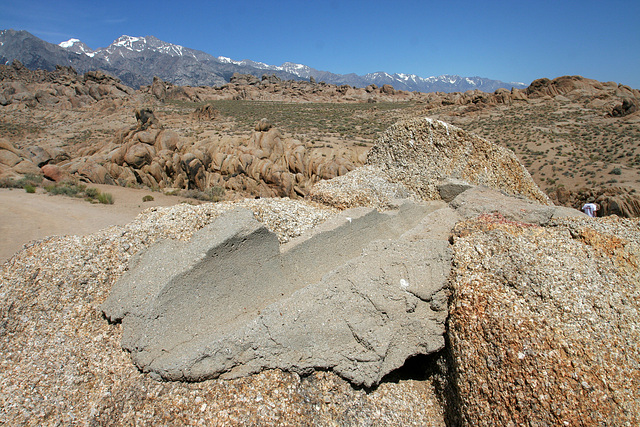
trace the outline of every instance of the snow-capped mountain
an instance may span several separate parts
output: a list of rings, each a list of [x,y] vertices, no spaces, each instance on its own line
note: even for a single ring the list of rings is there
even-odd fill
[[[95,52],[85,44],[78,39],[73,38],[65,42],[61,42],[58,46],[59,46],[71,52],[78,54],[84,54],[90,57],[95,56]]]
[[[130,57],[151,52],[172,57],[188,57],[200,61],[211,59],[212,56],[197,50],[186,48],[182,46],[165,42],[153,36],[139,37],[135,37],[124,35],[117,39],[107,47],[98,49],[94,52],[98,57],[102,57],[106,60],[110,60],[113,56]],[[64,47],[61,42],[60,46]]]
[[[523,83],[517,82],[511,82],[507,83],[480,77],[463,77],[456,75],[448,75],[434,76],[423,78],[413,74],[389,74],[385,72],[377,72],[364,75],[364,77],[377,85],[390,84],[396,89],[402,90],[428,92],[462,92],[477,89],[487,92],[493,92],[499,88],[523,88],[527,86]]]
[[[318,70],[302,64],[287,62],[278,66],[250,60],[236,60],[223,56],[216,57],[201,51],[162,41],[153,36],[138,37],[123,35],[106,47],[93,50],[76,38],[54,45],[43,41],[25,31],[1,30],[0,35],[0,63],[10,63],[16,58],[29,68],[54,69],[56,65],[73,66],[80,74],[97,68],[116,76],[134,88],[151,83],[154,76],[175,84],[195,86],[206,85],[212,86],[225,84],[234,73],[251,74],[260,77],[264,74],[274,74],[282,79],[307,79],[311,78],[333,84],[363,87],[373,84],[380,86],[388,84],[399,90],[430,92],[434,91],[451,92],[475,89],[491,92],[498,88],[525,87],[523,83],[509,83],[478,77],[463,77],[452,75],[425,78],[410,74],[393,74],[378,72],[364,75],[348,74],[339,74]]]
[[[312,76],[314,71],[317,71],[305,65],[290,62],[286,62],[280,66],[270,65],[261,62],[257,62],[249,60],[245,60],[237,61],[227,57],[220,56],[216,58],[222,63],[234,64],[241,66],[247,66],[262,70],[275,71],[280,71],[289,73],[300,78],[307,79]]]

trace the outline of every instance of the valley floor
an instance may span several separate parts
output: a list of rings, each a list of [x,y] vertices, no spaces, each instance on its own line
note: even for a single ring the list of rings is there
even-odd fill
[[[131,221],[143,210],[157,206],[171,206],[186,201],[186,199],[145,190],[103,185],[92,185],[102,192],[112,194],[115,201],[114,205],[93,204],[81,199],[62,196],[52,196],[45,193],[40,189],[34,194],[30,194],[21,189],[0,189],[0,216],[3,220],[0,224],[0,263],[6,261],[27,243],[54,235],[85,235],[113,225],[123,225]],[[143,197],[151,194],[153,201],[143,202]],[[190,203],[197,202],[191,199]]]

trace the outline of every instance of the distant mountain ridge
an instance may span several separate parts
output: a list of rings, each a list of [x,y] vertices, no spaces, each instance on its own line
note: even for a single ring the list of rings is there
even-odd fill
[[[464,77],[453,75],[423,78],[412,74],[391,74],[384,72],[377,72],[364,75],[350,74],[339,74],[318,70],[302,64],[287,62],[279,66],[248,60],[237,61],[223,56],[216,57],[205,52],[162,41],[153,36],[137,37],[123,35],[105,48],[92,49],[78,39],[71,39],[57,45],[46,42],[25,31],[0,30],[0,63],[10,64],[15,58],[31,69],[39,68],[53,70],[56,65],[71,66],[82,73],[92,70],[102,70],[121,79],[123,83],[135,88],[150,84],[155,75],[172,84],[187,86],[218,86],[227,83],[234,73],[251,74],[259,77],[265,74],[274,74],[284,80],[307,80],[311,78],[331,84],[364,87],[373,84],[380,86],[388,84],[399,90],[426,92],[462,92],[472,89],[492,92],[499,88],[526,88],[526,84],[518,82],[506,82],[478,77]]]

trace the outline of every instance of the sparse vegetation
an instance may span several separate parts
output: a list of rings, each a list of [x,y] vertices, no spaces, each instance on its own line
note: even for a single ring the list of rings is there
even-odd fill
[[[84,190],[86,189],[86,185],[78,183],[72,182],[63,182],[47,185],[44,187],[45,191],[53,195],[64,195],[72,197],[86,197]]]
[[[90,187],[85,190],[86,197],[90,199],[96,199],[100,193],[98,189]]]
[[[350,139],[361,139],[372,141],[389,126],[402,117],[416,111],[417,104],[410,102],[379,102],[374,105],[363,103],[302,103],[266,101],[221,100],[198,104],[181,101],[169,101],[169,105],[174,108],[193,110],[199,106],[209,104],[233,122],[231,132],[245,132],[252,131],[256,122],[262,118],[266,118],[281,130],[296,135],[315,134],[321,136],[335,135]],[[197,133],[196,129],[191,131]]]
[[[113,196],[109,193],[101,193],[97,188],[91,187],[87,188],[86,184],[75,182],[62,182],[44,186],[45,191],[53,195],[63,195],[71,197],[82,198],[92,203],[110,204],[114,204]]]
[[[184,190],[179,193],[180,196],[193,199],[210,202],[217,202],[223,200],[226,190],[222,187],[218,186],[214,186],[203,191],[197,190]]]
[[[143,202],[147,202],[154,201],[154,197],[150,195],[145,195],[142,199]]]
[[[113,204],[114,202],[113,197],[111,193],[99,193],[97,197],[97,200],[102,204]]]
[[[1,179],[0,180],[0,188],[18,188],[21,186],[17,185],[16,181],[10,178],[3,178]]]
[[[40,176],[28,174],[18,180],[15,180],[11,178],[6,178],[0,179],[0,188],[23,188],[26,192],[30,193],[34,193],[37,187],[40,186],[42,179]]]
[[[36,135],[42,132],[43,128],[27,121],[26,123],[20,123],[8,122],[0,118],[0,134],[6,137],[19,138],[24,137],[28,135]]]
[[[559,102],[551,100],[530,100],[525,103],[514,103],[508,106],[500,105],[485,109],[480,113],[466,113],[463,107],[455,105],[424,110],[424,114],[454,124],[513,150],[523,162],[539,185],[544,186],[549,184],[549,177],[571,189],[586,185],[606,185],[621,184],[607,179],[608,174],[616,175],[623,170],[614,163],[636,169],[640,162],[640,124],[636,122],[625,123],[620,120],[605,117],[601,109],[576,102]],[[632,179],[622,180],[630,185]]]

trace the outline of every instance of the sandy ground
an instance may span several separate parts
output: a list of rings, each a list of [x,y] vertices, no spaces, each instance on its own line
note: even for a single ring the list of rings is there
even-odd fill
[[[85,235],[113,225],[122,225],[132,221],[142,210],[156,206],[169,206],[184,202],[188,199],[145,190],[91,184],[102,192],[111,193],[114,199],[114,205],[92,204],[84,200],[59,195],[55,196],[47,194],[40,189],[34,194],[30,194],[21,189],[0,189],[0,263],[4,262],[19,250],[25,243],[54,235]],[[153,195],[154,201],[142,202],[144,195]]]

